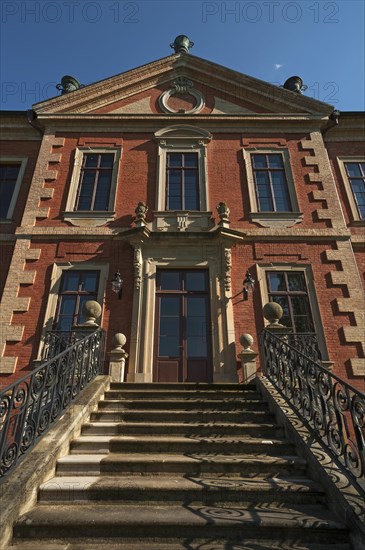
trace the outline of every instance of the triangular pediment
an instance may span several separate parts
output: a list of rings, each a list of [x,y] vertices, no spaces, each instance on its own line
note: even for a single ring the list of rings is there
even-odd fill
[[[223,115],[285,114],[302,114],[328,116],[334,108],[327,104],[287,90],[188,54],[175,54],[84,87],[77,90],[34,105],[33,109],[38,114],[64,114],[139,115],[188,114]]]

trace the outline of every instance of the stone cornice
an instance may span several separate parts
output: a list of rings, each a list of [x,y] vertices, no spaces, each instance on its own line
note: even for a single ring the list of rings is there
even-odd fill
[[[327,228],[323,229],[308,228],[284,229],[260,228],[246,228],[242,229],[234,228],[222,228],[215,226],[211,231],[182,233],[176,232],[152,232],[146,226],[135,228],[117,228],[99,227],[93,228],[71,227],[20,227],[16,230],[15,238],[33,238],[39,240],[45,238],[48,240],[53,238],[57,240],[61,237],[68,239],[77,239],[86,237],[93,240],[102,239],[121,239],[137,235],[142,235],[145,237],[154,237],[163,238],[185,236],[188,238],[193,238],[210,239],[219,233],[225,236],[251,241],[258,238],[262,241],[270,241],[284,238],[289,241],[302,241],[308,239],[319,241],[331,239],[334,240],[350,240],[354,242],[360,242],[361,236],[352,236],[347,229],[340,230]],[[12,240],[10,235],[4,235],[4,240]]]
[[[259,105],[271,111],[304,112],[328,116],[333,110],[332,106],[314,99],[287,90],[195,56],[183,54],[174,54],[143,66],[95,83],[68,94],[62,95],[34,105],[33,109],[37,114],[54,112],[63,113],[71,112],[86,113],[109,105],[118,100],[126,98],[156,86],[166,83],[179,76],[191,78],[197,83],[209,86],[229,96],[243,98],[254,105]]]

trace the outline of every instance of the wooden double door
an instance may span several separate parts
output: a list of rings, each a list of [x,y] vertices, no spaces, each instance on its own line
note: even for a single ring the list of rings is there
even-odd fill
[[[212,382],[212,376],[210,314],[208,270],[166,270],[162,269],[157,271],[156,288],[156,302],[154,360],[154,369],[153,378],[155,382]]]

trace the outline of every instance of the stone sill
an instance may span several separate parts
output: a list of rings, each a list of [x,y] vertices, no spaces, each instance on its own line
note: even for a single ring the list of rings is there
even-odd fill
[[[81,211],[69,212],[67,211],[63,213],[63,220],[68,222],[75,226],[86,227],[97,227],[102,226],[115,219],[115,211]]]
[[[268,228],[288,228],[293,226],[301,222],[303,218],[303,213],[299,212],[250,212],[250,217],[253,222],[257,223],[263,227]]]

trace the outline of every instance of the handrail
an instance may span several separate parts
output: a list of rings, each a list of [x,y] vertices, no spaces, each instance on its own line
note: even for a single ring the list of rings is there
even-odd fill
[[[103,368],[105,332],[99,328],[80,339],[12,384],[0,392],[0,478],[4,477],[15,465],[23,455],[27,453],[52,424],[56,421],[68,406],[96,375],[102,374]]]
[[[302,353],[287,341],[285,336],[281,338],[265,328],[260,335],[260,348],[263,354],[263,373],[287,400],[296,412],[306,423],[312,434],[323,444],[330,455],[336,459],[345,470],[358,490],[365,494],[365,395],[361,392],[313,360]]]

